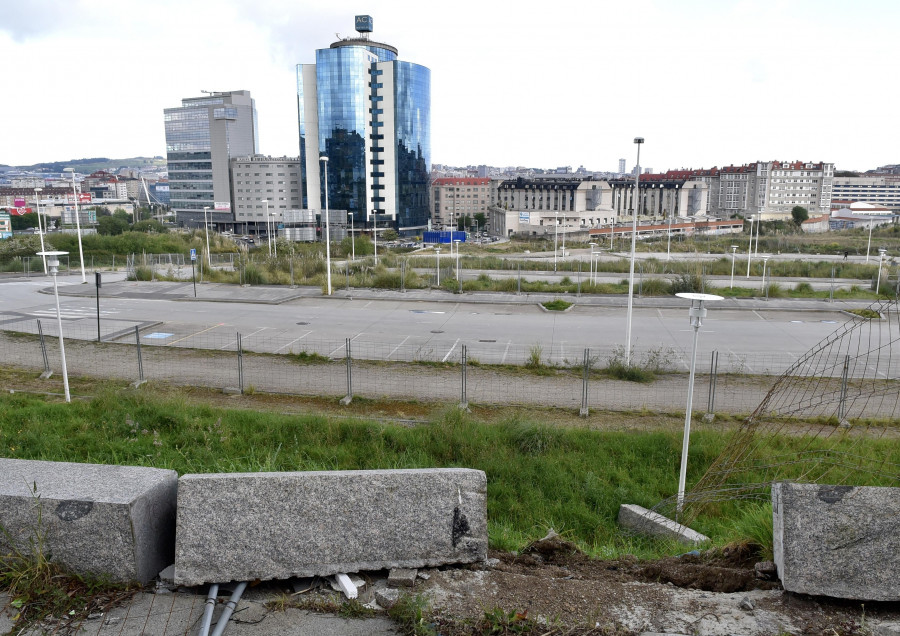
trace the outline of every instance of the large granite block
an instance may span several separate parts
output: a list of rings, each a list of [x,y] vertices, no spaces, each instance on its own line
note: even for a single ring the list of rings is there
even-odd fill
[[[811,484],[777,483],[772,486],[774,544],[775,563],[785,590],[814,595],[873,601],[900,601],[900,488],[837,486]]]
[[[11,539],[18,549],[27,551],[36,532],[43,533],[47,552],[58,562],[77,573],[109,576],[114,582],[148,581],[173,560],[177,475],[175,471],[150,468],[7,459],[0,458],[0,524],[7,532],[0,532],[0,549],[7,550]]]
[[[482,471],[466,469],[423,469],[419,470],[391,470],[183,475],[179,482],[176,541],[175,582],[183,585],[335,574],[400,567],[412,568],[485,560],[487,547],[486,476]]]

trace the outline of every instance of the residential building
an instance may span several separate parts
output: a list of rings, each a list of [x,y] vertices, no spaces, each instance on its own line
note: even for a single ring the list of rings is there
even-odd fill
[[[618,162],[618,173],[621,174],[625,174],[626,164],[626,159],[622,158],[620,158]]]
[[[854,203],[848,206],[832,211],[830,215],[830,230],[863,228],[871,228],[893,223],[896,219],[896,215],[887,207],[863,203]]]
[[[301,210],[300,179],[301,162],[299,157],[274,157],[258,155],[231,158],[231,168],[233,188],[232,200],[234,204],[236,228],[255,233],[265,228],[267,223],[272,220],[282,224],[286,210]],[[267,214],[275,215],[268,219]]]
[[[432,183],[432,224],[435,229],[455,228],[460,220],[467,216],[471,218],[476,214],[480,213],[487,215],[490,202],[490,178],[464,178],[446,177],[444,178],[435,178]]]
[[[834,177],[833,184],[833,197],[834,201],[859,202],[864,202],[889,208],[896,214],[900,214],[900,179],[894,176],[865,176],[861,177]]]
[[[258,140],[255,105],[249,91],[211,92],[201,97],[183,99],[180,107],[164,109],[168,173],[170,193],[170,205],[181,225],[196,227],[204,225],[204,208],[208,208],[208,221],[215,226],[232,223],[234,219],[231,197],[230,161],[232,157],[258,154]]]
[[[328,201],[330,207],[350,211],[356,227],[391,227],[403,234],[414,234],[426,229],[431,215],[429,204],[429,175],[431,167],[430,70],[424,66],[399,60],[397,48],[370,39],[372,21],[369,16],[356,16],[358,36],[341,39],[315,53],[316,63],[297,65],[298,104],[300,143],[302,204],[304,208],[321,209],[325,207],[323,163],[327,166]]]

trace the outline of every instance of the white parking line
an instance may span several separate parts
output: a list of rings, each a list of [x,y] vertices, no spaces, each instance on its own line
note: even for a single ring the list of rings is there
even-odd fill
[[[396,351],[412,336],[407,336],[400,342],[388,355],[386,359],[389,360]]]
[[[506,345],[503,355],[500,362],[501,365],[504,364],[508,354],[511,344],[511,340],[509,340]]]
[[[248,338],[268,328],[264,327],[252,333],[241,337],[242,342]],[[232,346],[237,344],[237,340],[236,338],[224,346],[218,348],[220,350],[226,349]]]
[[[346,345],[347,344],[345,344],[338,347],[332,351],[328,354],[328,357],[333,357],[335,353],[345,349]],[[365,333],[361,332],[357,334],[357,335],[350,339],[351,342],[355,340]]]
[[[310,330],[298,338],[295,339],[283,346],[275,350],[274,353],[278,353],[284,349],[289,347],[295,343],[309,335],[314,331]]]
[[[459,337],[441,361],[442,362],[446,362],[456,347],[460,340]]]

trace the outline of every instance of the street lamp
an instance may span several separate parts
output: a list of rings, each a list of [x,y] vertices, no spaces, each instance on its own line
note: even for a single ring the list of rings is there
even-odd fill
[[[763,288],[765,295],[765,299],[768,300],[769,292],[768,287],[766,284],[766,270],[767,260],[772,256],[768,254],[762,255],[763,263],[763,271],[762,280]]]
[[[559,225],[558,214],[558,210],[554,210],[555,218],[555,223],[554,246],[554,272],[558,271],[557,270],[558,241],[558,229]]]
[[[633,202],[632,234],[630,260],[629,279],[629,287],[627,311],[626,338],[626,366],[630,366],[632,322],[634,283],[635,257],[637,222],[638,209],[640,198],[639,184],[640,170],[640,150],[641,146],[644,142],[644,138],[640,137],[635,137],[634,142],[637,146],[637,163],[635,173],[635,192]]]
[[[456,245],[456,275],[457,281],[459,281],[461,287],[460,270],[460,262],[459,247],[460,239],[454,239],[452,243]]]
[[[879,256],[879,264],[876,285],[876,295],[880,294],[879,293],[880,285],[880,281],[883,259],[886,252],[886,248],[878,248]]]
[[[736,255],[737,245],[731,245],[732,253],[732,258],[731,279],[730,288],[733,289],[734,275]]]
[[[45,248],[44,241],[44,232],[42,228],[41,221],[40,194],[43,188],[37,187],[34,189],[37,208],[38,222],[40,240],[41,248],[41,252],[44,252]],[[44,274],[47,275],[48,273],[46,257],[42,257],[44,270]]]
[[[590,277],[589,279],[592,286],[594,283],[594,249],[598,244],[594,242],[589,242],[590,250],[591,248],[590,257],[591,261],[590,266]]]
[[[57,279],[59,264],[59,256],[69,254],[65,251],[42,251],[37,254],[49,259],[48,264],[53,277],[54,287],[54,292],[58,325],[60,348],[63,378],[65,399],[67,403],[71,401],[70,394],[65,354],[64,341],[58,292]]]
[[[209,225],[207,217],[207,212],[210,206],[203,206],[204,214],[204,219],[206,239],[206,244],[208,261],[208,265],[210,269],[212,269],[210,248],[209,241]]]
[[[667,260],[670,260],[671,231],[673,217],[670,214],[668,217],[668,224],[667,247]]]
[[[268,209],[268,199],[263,199],[261,202],[264,204],[265,208],[264,214],[265,218],[267,234],[267,240],[268,252],[270,258],[272,255],[272,247],[270,225],[270,219]]]
[[[351,226],[351,237],[352,255],[351,260],[355,261],[355,245],[354,222],[354,216],[353,212],[347,212],[350,218]]]
[[[874,224],[874,220],[870,214],[869,219],[869,232],[867,245],[866,262],[867,264],[869,261],[870,248],[871,246],[872,232]]]
[[[436,286],[440,288],[440,270],[439,263],[440,247],[435,247],[436,261]]]
[[[273,248],[274,257],[277,258],[277,223],[276,219],[278,214],[275,210],[270,213],[272,220],[272,235],[271,241]]]
[[[325,192],[325,211],[326,243],[327,295],[332,295],[331,271],[330,260],[330,226],[328,196],[328,157],[323,155],[320,159],[323,165]]]
[[[691,300],[691,306],[689,312],[690,323],[694,330],[689,379],[681,461],[679,476],[676,511],[680,517],[682,509],[684,498],[689,444],[696,363],[699,329],[708,310],[703,306],[704,301],[722,300],[724,298],[718,295],[699,293],[677,293],[676,296]]]
[[[748,247],[748,253],[747,276],[749,280],[750,276],[751,259],[753,247],[753,215],[749,216],[750,230],[750,239]]]
[[[72,182],[75,211],[76,229],[78,238],[79,252],[79,256],[81,264],[82,279],[82,283],[86,285],[86,276],[84,262],[81,233],[78,202],[78,197],[75,180],[75,173],[73,168],[65,168],[63,172],[70,172],[72,177]]]

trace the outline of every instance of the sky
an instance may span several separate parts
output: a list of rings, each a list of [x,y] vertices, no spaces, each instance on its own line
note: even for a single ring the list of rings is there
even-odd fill
[[[315,50],[354,33],[354,15],[372,15],[375,39],[398,47],[400,59],[430,67],[432,83],[432,163],[464,166],[477,164],[615,171],[622,157],[630,170],[636,159],[635,137],[642,136],[641,166],[658,170],[744,164],[759,160],[827,161],[840,170],[865,170],[900,161],[895,39],[900,7],[896,0],[659,0],[454,1],[441,3],[402,0],[313,2],[306,0],[0,0],[0,77],[7,89],[0,103],[0,164],[20,165],[86,157],[165,156],[163,109],[206,91],[250,90],[257,106],[261,154],[298,156],[295,65],[315,62]]]

